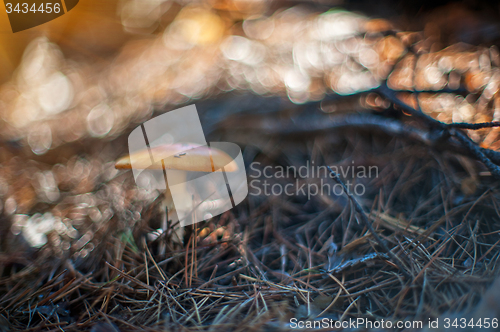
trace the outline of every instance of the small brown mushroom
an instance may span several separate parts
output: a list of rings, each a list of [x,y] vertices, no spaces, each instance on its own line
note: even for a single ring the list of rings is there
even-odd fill
[[[185,171],[183,172],[178,172],[177,179],[178,183],[182,183],[182,178],[186,178],[187,172],[213,172],[223,170],[226,172],[234,172],[238,170],[236,162],[225,152],[219,149],[207,146],[202,146],[189,143],[176,143],[174,144],[167,144],[141,150],[119,159],[115,164],[115,168],[120,169],[133,169],[168,170]],[[176,211],[168,185],[166,182],[166,190],[163,203],[170,221],[174,222],[178,220]],[[190,206],[191,197],[186,188],[182,195],[185,202],[185,207]],[[180,193],[177,191],[176,196]],[[164,227],[167,227],[165,222]]]
[[[138,151],[129,156],[126,156],[118,160],[115,164],[116,169],[130,169],[134,168],[139,169],[166,169],[190,171],[205,172],[211,172],[223,169],[227,172],[232,172],[237,171],[238,167],[232,158],[225,152],[216,148],[191,144],[185,144],[175,143],[177,144],[162,145],[155,147]]]

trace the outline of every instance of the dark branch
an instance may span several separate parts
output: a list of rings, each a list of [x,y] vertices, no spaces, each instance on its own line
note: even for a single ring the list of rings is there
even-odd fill
[[[472,130],[477,130],[487,128],[500,127],[500,122],[498,121],[493,121],[495,122],[477,123],[473,124],[467,123],[452,123],[447,125],[451,128],[467,129]]]

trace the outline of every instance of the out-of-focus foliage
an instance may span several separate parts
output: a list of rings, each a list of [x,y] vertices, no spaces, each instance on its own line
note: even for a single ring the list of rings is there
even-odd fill
[[[395,90],[431,90],[466,88],[471,97],[444,94],[420,95],[423,111],[444,122],[458,121],[483,122],[498,118],[498,50],[461,44],[437,50],[436,33],[400,32],[387,21],[376,19],[338,9],[321,12],[305,5],[274,9],[271,2],[222,1],[194,2],[124,0],[104,5],[92,1],[78,6],[79,10],[19,36],[20,40],[29,41],[18,67],[9,81],[0,90],[2,133],[4,138],[26,140],[35,154],[43,154],[51,148],[86,137],[116,137],[131,123],[137,123],[149,117],[152,110],[192,102],[200,98],[233,90],[249,90],[262,95],[281,95],[296,103],[322,99],[326,94],[353,94],[377,87],[396,67],[388,82]],[[496,141],[497,130],[472,135],[489,147]],[[406,54],[408,49],[416,51],[418,55]]]

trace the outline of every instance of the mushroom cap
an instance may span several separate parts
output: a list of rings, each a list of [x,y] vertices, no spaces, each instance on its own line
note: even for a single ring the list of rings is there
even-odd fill
[[[120,158],[115,164],[115,168],[120,169],[163,169],[182,170],[186,171],[209,172],[213,172],[222,169],[227,172],[235,172],[238,168],[236,162],[225,152],[216,148],[188,143],[175,143],[173,144],[166,144],[144,149],[127,156]]]

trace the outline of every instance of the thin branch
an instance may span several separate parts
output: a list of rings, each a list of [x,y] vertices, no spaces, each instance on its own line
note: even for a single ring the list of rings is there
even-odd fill
[[[413,116],[420,118],[424,120],[431,125],[438,128],[442,129],[446,129],[446,124],[435,119],[421,111],[417,110],[403,102],[397,97],[395,92],[388,87],[386,82],[383,82],[379,87],[374,90],[391,101],[395,105],[396,105],[404,111]]]
[[[448,127],[453,128],[465,129],[472,130],[478,130],[486,128],[500,127],[500,122],[498,121],[492,121],[494,122],[477,123],[473,124],[469,123],[452,123],[448,124]]]
[[[471,139],[461,132],[457,130],[452,130],[452,135],[456,137],[469,151],[489,169],[492,174],[496,179],[500,179],[500,167],[492,162],[490,158],[485,154],[481,150]]]
[[[447,124],[433,118],[419,110],[417,110],[401,101],[396,96],[395,92],[388,88],[386,83],[384,82],[377,90],[380,94],[389,99],[392,103],[411,115],[422,119],[428,123],[432,127],[442,130],[447,131],[458,140],[465,149],[485,165],[496,179],[500,180],[500,168],[496,163],[500,164],[500,154],[494,151],[481,148],[467,136],[457,129],[478,129],[495,127],[500,126],[500,122],[496,122],[475,124],[457,123]]]

